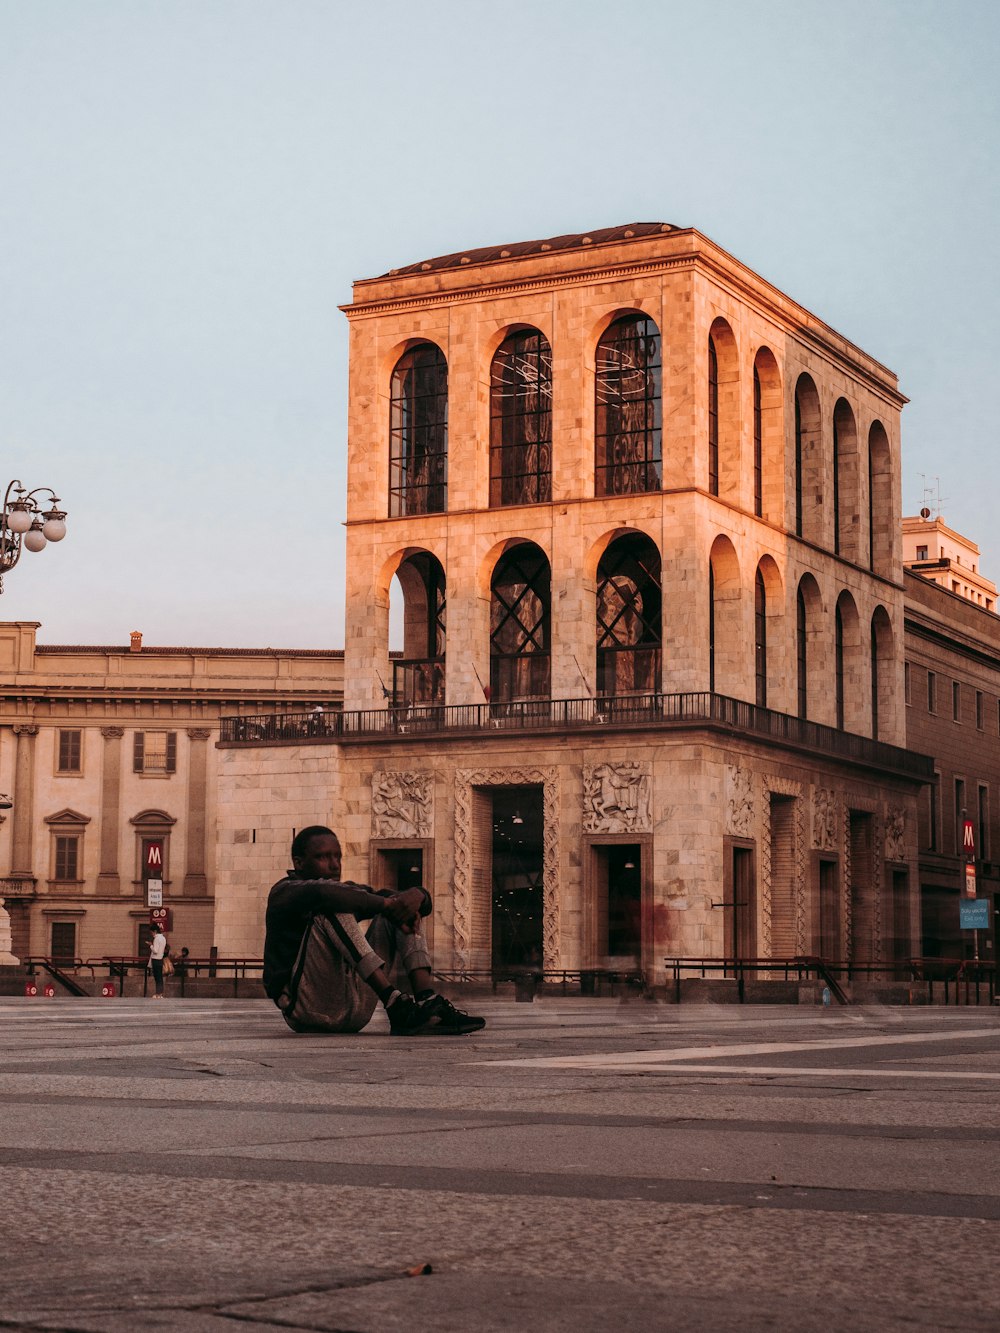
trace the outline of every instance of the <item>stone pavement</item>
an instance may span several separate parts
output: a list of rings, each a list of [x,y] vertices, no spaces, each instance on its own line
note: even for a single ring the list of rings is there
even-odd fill
[[[390,1039],[381,1021],[359,1037],[296,1037],[265,1001],[84,1000],[0,999],[0,1187],[3,1199],[0,1328],[123,1332],[136,1329],[446,1333],[547,1330],[993,1330],[1000,1324],[1000,1010],[737,1008],[573,999],[482,1003],[490,1026],[472,1038]]]

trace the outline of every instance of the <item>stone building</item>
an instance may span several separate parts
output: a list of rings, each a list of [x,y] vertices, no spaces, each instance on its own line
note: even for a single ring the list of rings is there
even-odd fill
[[[478,970],[543,962],[548,969],[635,966],[658,982],[667,956],[825,956],[888,962],[918,951],[917,807],[931,762],[905,748],[899,392],[894,374],[696,231],[651,223],[444,256],[357,283],[346,311],[351,327],[344,710],[335,735],[302,740],[225,721],[221,738],[216,936],[227,954],[259,953],[266,886],[284,868],[291,829],[330,821],[343,836],[346,875],[387,886],[422,880],[436,891],[435,946],[439,966]],[[390,599],[402,596],[403,655],[389,656]]]
[[[315,728],[306,715],[318,701],[339,707],[342,653],[145,647],[136,633],[129,646],[93,647],[38,645],[35,622],[0,623],[0,791],[9,797],[12,807],[0,815],[0,899],[9,913],[14,956],[44,955],[67,959],[144,953],[150,918],[148,881],[162,881],[162,904],[173,913],[171,938],[203,957],[214,942],[217,752],[220,714],[299,712],[292,729]]]
[[[976,543],[947,526],[940,516],[933,517],[926,507],[918,516],[904,516],[902,523],[903,553],[904,567],[991,612],[996,612],[996,585],[982,574],[979,568],[979,548]]]
[[[996,614],[962,592],[953,590],[920,572],[905,575],[905,689],[908,742],[916,749],[935,757],[935,777],[921,795],[919,826],[919,865],[922,917],[922,951],[930,957],[971,958],[977,947],[981,960],[995,962],[1000,890],[1000,636]],[[965,890],[966,855],[962,836],[964,817],[973,823],[978,897],[989,901],[989,928],[977,934],[960,928],[959,901]]]

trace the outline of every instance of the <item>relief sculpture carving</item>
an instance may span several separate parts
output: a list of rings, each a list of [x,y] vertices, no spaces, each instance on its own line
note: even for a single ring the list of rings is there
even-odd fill
[[[837,824],[837,795],[831,788],[813,787],[813,847],[823,850],[833,850],[836,846]]]
[[[583,829],[588,832],[623,832],[648,831],[651,827],[650,797],[651,781],[647,766],[631,761],[616,762],[584,767]]]
[[[727,766],[727,800],[726,815],[727,825],[726,832],[731,836],[750,838],[753,834],[754,820],[754,812],[752,774],[750,770],[734,766]]]
[[[431,774],[412,771],[402,772],[376,771],[373,776],[372,807],[373,836],[380,838],[423,838],[431,836]]]
[[[905,811],[901,808],[895,808],[887,811],[885,821],[885,860],[899,862],[906,860],[905,839]]]

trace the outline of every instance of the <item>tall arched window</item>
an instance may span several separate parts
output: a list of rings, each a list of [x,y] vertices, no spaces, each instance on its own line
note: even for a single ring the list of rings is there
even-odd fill
[[[491,698],[494,703],[547,698],[550,693],[550,613],[551,579],[549,561],[538,546],[525,541],[508,550],[497,563],[491,582],[491,669],[490,674]]]
[[[874,617],[871,624],[870,639],[870,676],[872,735],[873,739],[878,739],[879,731],[879,669],[878,646],[878,632]]]
[[[391,663],[393,674],[393,697],[398,705],[444,704],[445,700],[446,596],[445,573],[438,559],[430,552],[415,552],[400,564],[396,574],[404,599],[402,657],[394,657]]]
[[[757,706],[767,707],[767,652],[766,593],[762,570],[758,567],[755,580],[755,611],[754,616],[755,636],[755,699]]]
[[[715,607],[715,578],[714,567],[710,561],[709,568],[709,689],[711,693],[715,693],[715,670],[716,642]]]
[[[389,517],[443,512],[446,507],[448,386],[447,365],[443,352],[432,343],[422,343],[408,350],[397,363],[392,375],[390,390],[390,450]]]
[[[754,509],[755,516],[761,517],[763,513],[763,431],[761,385],[758,368],[755,361],[753,372],[753,463]]]
[[[491,367],[490,414],[490,507],[548,502],[551,498],[552,386],[551,349],[544,335],[535,328],[515,331],[506,338],[494,356]]]
[[[709,425],[708,444],[708,473],[710,494],[719,495],[719,392],[718,361],[714,341],[710,335],[708,342],[708,382],[709,400],[708,421]]]
[[[841,449],[840,430],[837,413],[835,413],[833,423],[833,436],[832,440],[833,454],[833,511],[834,533],[834,554],[841,555],[841,486],[840,479],[841,457]]]
[[[614,321],[597,344],[595,370],[595,493],[599,496],[649,492],[661,489],[662,381],[660,334],[654,320],[632,313]]]
[[[807,616],[805,598],[801,584],[797,590],[796,607],[796,658],[797,712],[799,717],[803,719],[807,718],[808,698],[808,661],[807,638]]]
[[[660,688],[662,628],[661,561],[656,545],[644,534],[628,534],[609,544],[598,566],[597,597],[597,671],[598,693],[603,696],[658,692]]]
[[[844,626],[842,609],[839,600],[835,610],[835,682],[836,728],[844,731],[845,721],[844,664]]]
[[[802,516],[803,494],[803,453],[802,430],[802,414],[799,394],[796,391],[794,413],[794,530],[796,536],[801,537],[803,529]]]

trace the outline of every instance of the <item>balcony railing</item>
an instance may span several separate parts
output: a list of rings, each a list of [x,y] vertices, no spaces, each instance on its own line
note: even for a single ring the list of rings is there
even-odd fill
[[[269,744],[320,739],[331,741],[418,736],[448,736],[497,730],[518,731],[685,728],[701,724],[882,769],[889,769],[927,782],[933,778],[933,759],[922,754],[708,691],[562,700],[530,700],[449,706],[410,706],[325,714],[320,719],[312,714],[270,714],[221,718],[221,742],[237,744]]]
[[[30,877],[9,877],[0,879],[0,898],[10,899],[17,898],[34,898],[36,891],[37,879]]]

